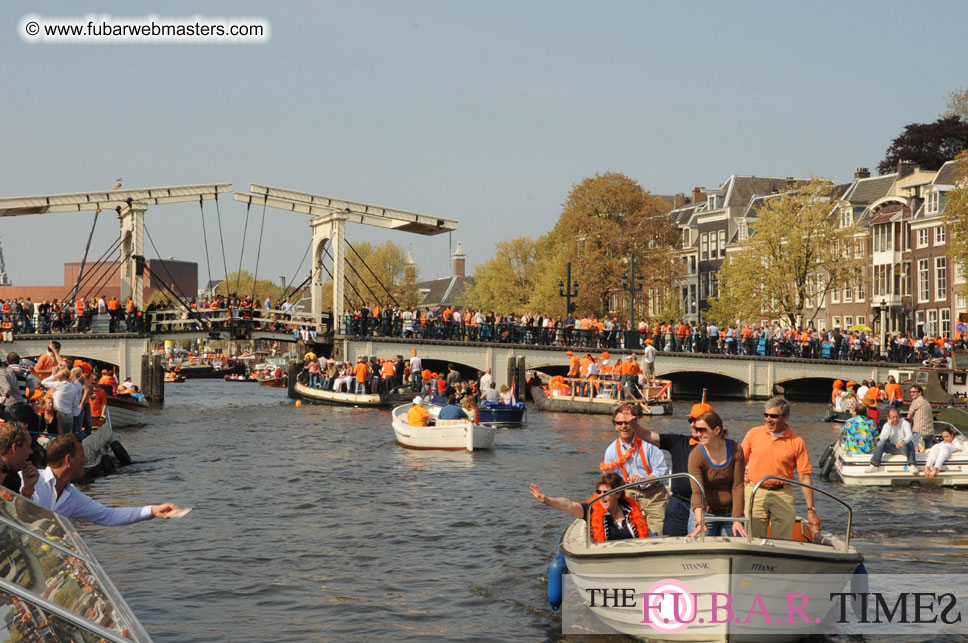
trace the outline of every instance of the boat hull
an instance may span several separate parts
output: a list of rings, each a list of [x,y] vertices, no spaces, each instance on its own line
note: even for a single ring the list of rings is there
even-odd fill
[[[552,396],[547,394],[543,388],[535,387],[530,390],[536,406],[541,411],[572,413],[611,415],[619,403],[619,400],[604,398]],[[638,400],[624,400],[636,405],[636,412],[642,415],[672,415],[672,400],[653,403],[649,403]]]
[[[918,485],[931,488],[942,486],[968,486],[968,452],[959,452],[953,453],[935,477],[929,479],[923,475],[928,453],[923,451],[915,453],[919,474],[913,474],[908,471],[906,456],[902,454],[892,455],[884,455],[881,460],[881,465],[876,472],[868,474],[865,470],[870,463],[871,454],[852,454],[844,450],[841,441],[834,446],[833,456],[835,469],[845,485],[856,486],[905,486]]]
[[[694,591],[728,593],[736,606],[749,604],[755,594],[761,594],[764,608],[771,614],[788,614],[788,591],[806,596],[808,604],[829,604],[829,593],[841,591],[864,559],[854,548],[845,551],[841,542],[825,538],[822,545],[810,542],[756,539],[749,543],[743,538],[707,538],[705,542],[678,537],[632,539],[588,544],[585,536],[587,529],[584,520],[575,520],[564,534],[560,547],[566,561],[569,581],[573,582],[583,607],[610,629],[644,639],[686,641],[799,640],[804,633],[755,632],[755,625],[726,624],[716,618],[710,605],[698,602],[689,627],[673,634],[660,631],[644,621],[643,603],[627,608],[592,606],[589,599],[594,589],[635,588],[632,594],[641,600],[641,593],[650,591],[659,581],[681,583]]]
[[[484,426],[468,420],[443,420],[433,419],[439,407],[427,408],[432,414],[432,425],[425,427],[411,427],[407,422],[407,413],[413,404],[408,404],[394,408],[392,423],[396,441],[404,447],[415,449],[450,450],[465,450],[470,451],[490,449],[496,432],[496,427]]]
[[[499,405],[489,405],[485,406],[483,402],[478,408],[478,422],[482,424],[523,424],[526,410],[523,404],[519,406]]]
[[[368,407],[383,407],[403,404],[413,399],[413,393],[395,393],[384,396],[376,394],[359,394],[328,390],[313,388],[295,380],[290,389],[292,396],[312,403]]]
[[[280,388],[288,387],[288,380],[287,376],[278,377],[260,378],[258,380],[260,386]]]
[[[120,428],[144,424],[145,411],[150,405],[146,402],[142,402],[130,396],[116,396],[108,395],[106,402],[111,414],[112,424],[114,428]]]

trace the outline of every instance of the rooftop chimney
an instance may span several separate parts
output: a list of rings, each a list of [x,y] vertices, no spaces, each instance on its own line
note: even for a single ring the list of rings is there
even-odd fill
[[[855,180],[859,179],[863,179],[870,178],[871,174],[868,168],[862,168],[857,168],[854,174],[854,178]]]
[[[694,187],[692,194],[692,202],[694,204],[703,202],[706,200],[706,196],[704,192],[705,188],[703,187]]]
[[[917,166],[913,161],[905,160],[899,160],[897,167],[898,178],[902,178],[911,174],[913,174]]]
[[[454,276],[465,277],[465,256],[459,241],[453,255],[453,272]]]

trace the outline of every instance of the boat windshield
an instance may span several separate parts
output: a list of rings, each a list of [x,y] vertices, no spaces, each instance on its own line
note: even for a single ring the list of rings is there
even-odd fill
[[[3,488],[0,492],[0,619],[7,624],[10,641],[55,641],[150,640],[104,572],[67,520],[15,493]]]

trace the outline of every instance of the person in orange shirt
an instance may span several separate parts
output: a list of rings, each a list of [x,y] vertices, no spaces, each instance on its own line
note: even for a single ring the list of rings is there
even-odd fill
[[[765,424],[749,430],[742,443],[746,464],[745,515],[750,518],[750,528],[754,538],[766,537],[768,524],[771,530],[771,537],[777,539],[791,539],[796,519],[795,497],[790,484],[773,479],[763,482],[752,499],[753,487],[767,476],[778,476],[782,478],[793,479],[795,471],[799,476],[800,481],[807,485],[812,485],[812,465],[806,445],[802,438],[796,435],[787,422],[790,410],[789,404],[783,397],[773,397],[764,404]],[[811,488],[803,486],[802,491],[807,507],[807,519],[819,533],[820,523],[814,504],[814,494]]]
[[[428,411],[422,407],[423,400],[419,395],[413,399],[413,403],[411,407],[408,411],[407,417],[408,423],[411,427],[427,427],[430,415]]]
[[[95,386],[92,390],[89,399],[91,414],[92,418],[102,418],[104,414],[104,410],[106,405],[106,394],[104,390],[101,386]]]
[[[903,395],[902,388],[896,381],[893,375],[888,375],[887,382],[884,387],[884,393],[889,404],[896,406],[900,406],[903,402]]]
[[[356,379],[356,394],[365,394],[366,390],[366,384],[368,369],[364,361],[360,357],[353,371]]]

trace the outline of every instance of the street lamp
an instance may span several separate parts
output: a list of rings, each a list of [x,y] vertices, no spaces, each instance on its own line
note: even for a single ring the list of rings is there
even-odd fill
[[[578,282],[572,282],[571,275],[571,262],[567,262],[567,291],[566,288],[566,284],[560,280],[558,283],[559,296],[566,298],[566,319],[574,310],[571,299],[578,296]]]
[[[882,298],[880,305],[880,343],[882,356],[887,356],[886,335],[886,327],[887,305],[886,299]]]
[[[630,254],[627,260],[629,267],[628,273],[623,273],[621,278],[622,284],[622,290],[628,292],[630,296],[630,324],[631,328],[625,344],[629,345],[628,337],[634,337],[633,343],[637,348],[638,342],[638,333],[635,321],[635,292],[642,292],[643,284],[643,275],[635,275],[635,259],[633,254]]]

